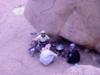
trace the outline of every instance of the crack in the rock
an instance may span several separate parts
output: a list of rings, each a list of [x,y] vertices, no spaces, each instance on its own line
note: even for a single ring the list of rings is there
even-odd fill
[[[56,0],[54,0],[52,6],[49,8],[41,11],[40,14],[42,14],[42,13],[47,11],[51,9],[55,6]]]

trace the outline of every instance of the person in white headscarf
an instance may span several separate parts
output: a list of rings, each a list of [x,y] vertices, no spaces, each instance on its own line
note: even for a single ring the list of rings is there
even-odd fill
[[[48,45],[50,38],[46,33],[47,32],[43,30],[39,33],[41,34],[39,35],[35,38],[32,39],[31,48],[29,48],[29,52],[30,51],[34,52],[39,51],[44,47],[46,46],[47,43]]]
[[[55,58],[56,56],[57,58],[57,54],[51,51],[50,49],[51,45],[49,44],[47,44],[45,48],[43,48],[40,55],[40,60],[39,58],[40,63],[44,65],[48,65],[54,62]]]
[[[43,30],[39,33],[41,34],[39,35],[35,38],[34,39],[35,41],[39,41],[42,45],[42,43],[47,43],[48,42],[50,38],[46,33],[47,32]]]

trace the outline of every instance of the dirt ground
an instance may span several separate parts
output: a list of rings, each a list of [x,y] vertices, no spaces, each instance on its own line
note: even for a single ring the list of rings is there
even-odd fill
[[[63,75],[66,75],[66,73],[64,74],[64,72],[68,71],[66,70],[75,65],[71,65],[67,63],[66,63],[64,59],[59,57],[60,58],[57,58],[56,62],[49,66],[45,67],[39,63],[38,57],[39,57],[38,55],[32,58],[28,53],[27,49],[29,48],[29,43],[31,42],[31,38],[30,33],[35,31],[35,30],[25,18],[23,14],[19,15],[17,15],[14,13],[13,12],[14,9],[20,6],[25,6],[27,1],[28,0],[3,0],[1,1],[0,2],[0,75],[62,75],[63,72],[63,74]],[[100,67],[100,64],[96,63],[98,62],[93,61],[93,57],[94,58],[94,60],[96,55],[90,53],[86,53],[81,51],[81,63],[80,61],[79,65],[91,65],[96,67]]]

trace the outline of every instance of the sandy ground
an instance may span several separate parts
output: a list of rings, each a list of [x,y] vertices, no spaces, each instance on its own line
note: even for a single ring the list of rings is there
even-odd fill
[[[63,75],[67,75],[63,73],[66,72],[69,67],[74,66],[65,62],[65,60],[59,57],[60,58],[57,58],[56,62],[49,66],[45,67],[40,64],[38,58],[38,56],[36,56],[33,58],[29,55],[27,50],[29,47],[29,43],[31,42],[31,38],[30,33],[34,31],[36,31],[35,30],[25,18],[23,14],[19,15],[17,15],[12,12],[14,9],[15,8],[21,5],[25,6],[27,1],[28,0],[4,0],[0,1],[0,75]],[[78,64],[83,65],[91,65],[93,66],[100,67],[98,63],[93,61],[92,62],[92,57],[95,57],[95,55],[90,55],[92,54],[88,53],[81,52],[81,62]]]

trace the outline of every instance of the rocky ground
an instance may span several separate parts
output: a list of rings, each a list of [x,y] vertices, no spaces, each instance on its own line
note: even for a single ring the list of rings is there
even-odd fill
[[[21,9],[24,10],[24,6],[26,5],[27,0],[2,0],[4,1],[0,1],[0,75],[77,75],[89,75],[88,72],[92,73],[93,75],[100,75],[100,69],[99,71],[100,65],[95,60],[95,59],[97,55],[89,53],[86,53],[82,51],[80,52],[81,54],[81,61],[77,67],[73,65],[71,65],[65,62],[65,60],[59,57],[54,64],[53,64],[49,66],[45,67],[40,64],[38,59],[38,55],[32,58],[28,53],[27,49],[29,48],[29,43],[31,42],[31,38],[30,33],[35,31],[35,30],[25,18],[22,12],[18,9],[17,12],[20,12],[20,14],[16,13],[16,12],[15,8],[22,7]],[[92,71],[90,66],[88,69],[88,65],[92,66],[93,67],[91,68],[96,69]],[[84,71],[83,68],[85,68],[80,65],[84,65],[87,67]],[[88,71],[91,70],[92,72]],[[71,73],[70,71],[71,69]],[[95,74],[94,72],[95,70]],[[97,67],[99,68],[96,68]],[[77,71],[74,71],[75,70]]]

